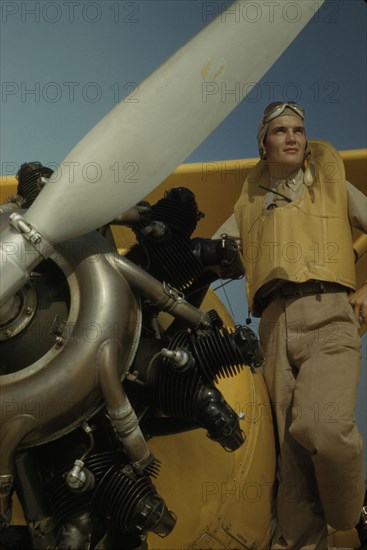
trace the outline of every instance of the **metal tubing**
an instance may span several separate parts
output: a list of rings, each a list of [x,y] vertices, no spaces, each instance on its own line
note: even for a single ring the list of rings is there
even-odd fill
[[[126,395],[120,380],[118,359],[119,355],[118,343],[111,340],[104,343],[103,347],[100,351],[100,356],[101,364],[99,373],[100,375],[100,385],[111,422],[133,465],[137,469],[143,469],[151,461],[152,456],[140,429],[138,420],[134,411]]]
[[[22,414],[12,418],[4,425],[0,431],[0,516],[4,515],[8,512],[10,505],[10,496],[12,491],[14,476],[14,459],[17,448],[24,437],[38,426],[38,423],[34,417],[28,414]]]
[[[152,304],[161,310],[169,313],[174,317],[182,319],[189,324],[192,328],[205,327],[211,326],[210,319],[207,313],[198,309],[185,301],[180,293],[168,285],[159,281],[125,258],[114,254],[109,254],[108,259],[127,280],[132,287],[136,289],[146,298],[151,300]]]

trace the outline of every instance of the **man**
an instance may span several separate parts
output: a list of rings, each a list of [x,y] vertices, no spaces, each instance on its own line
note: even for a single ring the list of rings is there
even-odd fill
[[[325,142],[307,143],[303,107],[290,103],[272,103],[266,108],[258,133],[258,141],[261,160],[247,177],[235,210],[246,270],[246,288],[249,305],[253,315],[261,317],[259,332],[265,355],[264,375],[275,415],[279,443],[280,475],[277,499],[277,526],[271,550],[290,549],[325,550],[327,546],[327,523],[339,530],[351,529],[358,523],[361,542],[367,535],[366,517],[361,514],[365,490],[362,441],[356,426],[354,412],[360,369],[360,353],[359,322],[367,323],[367,285],[356,290],[351,224],[367,233],[367,210],[366,197],[345,180],[344,166],[337,151]]]

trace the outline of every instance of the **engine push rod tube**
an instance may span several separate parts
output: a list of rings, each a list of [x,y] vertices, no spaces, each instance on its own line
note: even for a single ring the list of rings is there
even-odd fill
[[[125,258],[114,254],[109,254],[108,259],[115,267],[127,280],[132,288],[136,289],[156,307],[161,310],[171,314],[172,316],[180,319],[189,324],[192,328],[207,327],[211,326],[210,318],[207,313],[189,304],[178,291],[166,283],[162,283]]]

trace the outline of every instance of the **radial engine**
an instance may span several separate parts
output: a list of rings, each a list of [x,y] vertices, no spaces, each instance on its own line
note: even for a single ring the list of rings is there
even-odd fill
[[[235,241],[225,235],[216,240],[191,237],[202,215],[189,188],[172,188],[154,206],[143,201],[107,225],[91,233],[56,246],[52,255],[35,268],[28,283],[9,301],[0,318],[1,359],[0,487],[0,518],[3,536],[11,520],[13,492],[17,492],[28,528],[28,547],[41,548],[111,549],[122,543],[124,549],[144,548],[147,533],[151,531],[165,538],[175,528],[176,516],[153,485],[160,471],[159,457],[154,457],[149,449],[149,439],[158,435],[202,428],[213,442],[229,453],[239,448],[246,440],[238,415],[228,404],[215,384],[220,378],[234,376],[243,368],[256,369],[263,361],[257,337],[247,326],[225,327],[216,311],[202,312],[200,305],[211,283],[218,278],[239,278],[243,273],[241,258]],[[47,182],[51,171],[38,163],[27,163],[19,170],[17,195],[0,208],[2,228],[29,207]],[[125,255],[119,254],[111,234],[111,226],[129,226],[136,235],[136,245]],[[171,321],[165,328],[161,321],[162,311],[169,314]]]

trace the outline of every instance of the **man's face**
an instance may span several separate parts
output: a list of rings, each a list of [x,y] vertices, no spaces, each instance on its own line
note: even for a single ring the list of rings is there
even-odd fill
[[[302,166],[306,145],[306,135],[303,120],[297,116],[287,115],[283,115],[272,120],[269,126],[264,145],[264,148],[268,164],[277,166],[282,166],[296,170]]]

